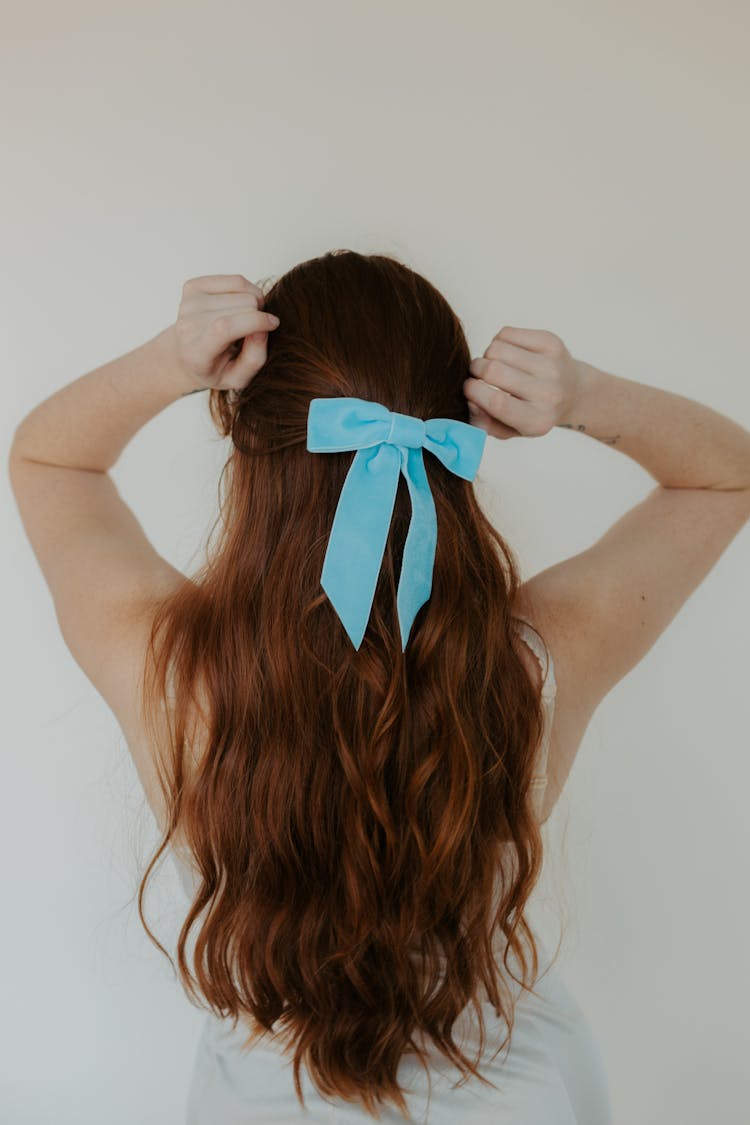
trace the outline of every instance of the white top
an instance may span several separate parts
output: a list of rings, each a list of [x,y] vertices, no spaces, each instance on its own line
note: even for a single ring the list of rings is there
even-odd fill
[[[452,1125],[461,1120],[477,1125],[611,1125],[612,1115],[606,1070],[586,1017],[569,991],[537,934],[540,968],[533,996],[509,979],[515,1000],[514,1024],[510,1043],[492,1061],[490,1057],[508,1032],[489,1001],[482,1004],[486,1038],[482,1072],[497,1088],[487,1087],[473,1078],[455,1089],[461,1073],[427,1042],[431,1062],[431,1092],[423,1066],[412,1055],[401,1059],[398,1076],[415,1122]],[[195,1057],[185,1125],[248,1125],[252,1122],[286,1125],[302,1122],[336,1125],[372,1125],[374,1120],[361,1107],[319,1095],[303,1066],[300,1076],[307,1110],[301,1108],[294,1090],[291,1059],[265,1039],[243,1052],[240,1045],[247,1032],[206,1012]],[[539,660],[543,675],[542,697],[545,720],[533,784],[539,808],[544,791],[556,684],[551,656],[530,623],[517,617],[518,631]],[[470,1005],[454,1024],[453,1037],[473,1060],[479,1050],[478,1023]],[[192,901],[197,876],[173,849],[172,854],[184,890]],[[404,1121],[393,1108],[379,1119],[386,1125]]]
[[[557,686],[552,657],[538,633],[524,618],[516,617],[517,630],[539,661],[542,671],[543,680],[541,694],[544,712],[544,728],[538,754],[538,765],[530,783],[537,812],[541,813],[542,802],[547,783],[548,756]]]

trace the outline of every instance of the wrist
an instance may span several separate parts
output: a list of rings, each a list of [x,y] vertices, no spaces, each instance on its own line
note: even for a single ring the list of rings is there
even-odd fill
[[[143,347],[152,353],[157,369],[163,377],[171,381],[180,396],[200,390],[208,390],[207,385],[195,375],[185,369],[179,361],[176,340],[175,324],[173,322],[147,342]]]
[[[595,388],[605,374],[593,365],[581,360],[573,359],[573,375],[571,381],[572,388],[568,403],[564,406],[557,425],[569,428],[576,428],[581,423],[586,410],[586,406],[595,392]]]

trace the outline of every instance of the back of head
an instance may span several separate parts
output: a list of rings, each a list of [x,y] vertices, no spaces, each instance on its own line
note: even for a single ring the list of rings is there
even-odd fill
[[[298,1070],[303,1061],[320,1092],[361,1102],[371,1113],[388,1100],[405,1109],[396,1074],[400,1059],[424,1034],[462,1070],[477,1072],[450,1036],[452,1024],[468,1003],[481,1001],[481,987],[512,1025],[511,999],[491,947],[496,935],[536,973],[536,949],[523,912],[541,868],[541,838],[528,796],[543,721],[540,701],[512,642],[512,610],[519,580],[512,552],[481,511],[472,485],[423,452],[438,528],[431,594],[415,618],[406,650],[402,651],[396,603],[403,548],[412,510],[402,476],[363,644],[355,649],[319,582],[331,527],[353,452],[313,453],[306,446],[309,405],[317,397],[354,396],[418,418],[469,419],[462,387],[471,357],[459,319],[433,284],[393,258],[339,250],[297,265],[266,290],[264,308],[282,321],[268,339],[267,363],[242,391],[210,391],[211,416],[232,445],[224,471],[218,534],[200,571],[157,607],[144,689],[148,717],[169,699],[170,745],[162,756],[161,779],[170,822],[140,886],[142,891],[158,857],[177,833],[189,848],[202,884],[179,936],[178,961],[184,987],[217,1014],[283,1035]],[[201,745],[192,741],[184,718],[201,708]],[[184,951],[193,926],[199,931],[191,970]]]

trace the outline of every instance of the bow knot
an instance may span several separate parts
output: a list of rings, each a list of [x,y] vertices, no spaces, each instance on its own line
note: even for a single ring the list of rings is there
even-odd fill
[[[390,411],[391,426],[385,441],[395,445],[399,445],[410,448],[418,448],[424,445],[426,433],[426,424],[424,420],[413,416]]]
[[[388,410],[383,404],[354,397],[312,398],[308,415],[307,450],[315,453],[357,450],[344,483],[334,517],[320,582],[357,650],[366,630],[389,530],[400,472],[406,479],[413,511],[404,546],[397,596],[399,625],[404,652],[415,616],[430,596],[437,537],[436,511],[423,460],[423,448],[438,458],[449,470],[467,480],[474,480],[488,435],[482,428],[450,418],[424,419]]]

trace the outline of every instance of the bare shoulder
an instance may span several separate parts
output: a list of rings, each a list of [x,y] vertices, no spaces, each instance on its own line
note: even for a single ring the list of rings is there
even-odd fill
[[[114,710],[134,764],[147,801],[159,827],[163,831],[168,818],[159,778],[159,769],[169,759],[171,731],[174,727],[174,702],[168,691],[166,700],[156,700],[156,710],[148,715],[148,723],[143,712],[143,700],[141,694],[142,677],[155,611],[152,601],[132,613],[127,629],[122,630],[117,673],[121,686],[117,694],[117,706]],[[190,752],[185,756],[184,765],[186,769],[192,767],[197,752],[206,742],[199,710],[191,706],[185,720],[186,741]],[[206,704],[205,695],[198,690],[198,699],[203,708]]]

